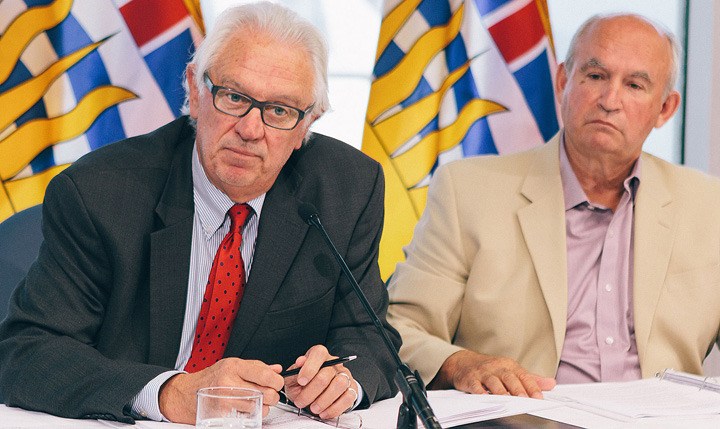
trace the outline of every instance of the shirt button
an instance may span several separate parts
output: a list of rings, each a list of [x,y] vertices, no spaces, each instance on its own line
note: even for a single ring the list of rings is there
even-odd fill
[[[608,233],[608,237],[611,238],[615,237],[614,236],[614,232],[613,231],[609,231]]]
[[[605,343],[608,345],[612,345],[614,342],[614,338],[610,336],[605,339]]]
[[[612,291],[612,285],[608,283],[608,284],[605,285],[605,290],[608,292]]]

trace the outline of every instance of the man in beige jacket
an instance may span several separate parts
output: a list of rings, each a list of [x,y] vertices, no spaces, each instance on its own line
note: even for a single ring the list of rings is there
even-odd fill
[[[556,83],[565,128],[550,142],[539,149],[509,156],[469,158],[439,168],[431,184],[426,208],[407,251],[407,261],[399,264],[390,284],[389,321],[400,331],[404,342],[400,354],[433,388],[539,397],[557,383],[627,380],[651,376],[667,367],[700,374],[703,359],[717,339],[720,325],[720,181],[682,167],[674,166],[641,151],[649,131],[666,123],[677,110],[681,96],[673,89],[677,74],[678,48],[672,35],[636,14],[593,17],[575,34],[566,63],[559,66]]]

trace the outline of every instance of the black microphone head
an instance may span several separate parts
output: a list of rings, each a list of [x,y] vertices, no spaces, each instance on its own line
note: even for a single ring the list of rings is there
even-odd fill
[[[301,218],[308,224],[311,225],[313,217],[319,217],[315,206],[310,203],[305,202],[301,202],[299,206],[298,213]]]

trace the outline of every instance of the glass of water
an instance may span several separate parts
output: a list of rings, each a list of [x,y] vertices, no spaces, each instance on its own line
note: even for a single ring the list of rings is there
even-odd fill
[[[259,390],[233,387],[209,387],[200,389],[197,394],[198,401],[196,423],[196,428],[208,429],[212,428],[235,429],[256,429],[262,427],[262,394]]]

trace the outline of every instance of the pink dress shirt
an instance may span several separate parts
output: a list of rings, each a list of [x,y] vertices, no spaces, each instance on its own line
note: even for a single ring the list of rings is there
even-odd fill
[[[567,325],[564,344],[556,377],[558,383],[581,383],[586,382],[632,380],[641,378],[634,328],[632,287],[633,283],[633,235],[634,199],[640,180],[641,160],[637,161],[630,175],[624,182],[624,191],[616,211],[593,203],[588,200],[568,160],[563,141],[560,146],[560,165],[565,203],[566,235],[568,279]]]

